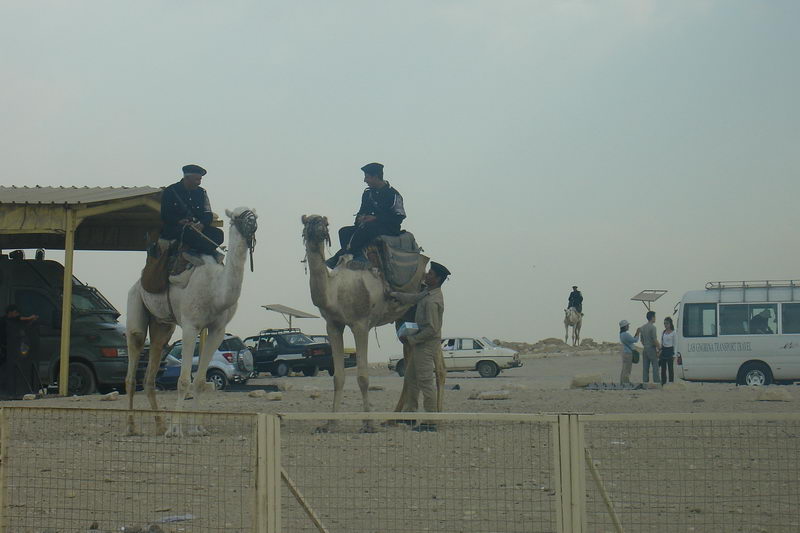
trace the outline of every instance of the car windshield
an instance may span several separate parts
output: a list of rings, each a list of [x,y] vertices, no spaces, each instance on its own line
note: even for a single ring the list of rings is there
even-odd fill
[[[287,334],[283,336],[284,341],[291,345],[299,345],[312,344],[315,342],[306,335],[301,333],[296,333],[292,334]]]
[[[111,313],[118,314],[115,308],[103,297],[95,290],[91,288],[83,286],[75,286],[73,291],[72,300],[72,309],[78,313]]]
[[[480,339],[483,343],[485,345],[489,347],[497,347],[492,341],[485,337],[481,337],[481,339]]]

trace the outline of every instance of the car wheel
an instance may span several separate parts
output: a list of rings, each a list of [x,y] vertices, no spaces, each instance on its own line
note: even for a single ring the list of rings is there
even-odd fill
[[[400,360],[397,364],[395,370],[400,377],[404,377],[405,371],[405,365],[404,360]]]
[[[498,366],[494,363],[490,361],[482,361],[478,363],[476,370],[477,369],[481,377],[488,378],[495,377],[499,374],[499,370]]]
[[[302,372],[304,376],[309,377],[313,377],[318,375],[319,371],[318,367],[314,366],[312,367],[308,368],[303,368]]]
[[[222,371],[216,369],[212,369],[207,372],[206,381],[213,383],[216,390],[222,390],[226,388],[228,384],[228,379]]]
[[[87,365],[77,362],[69,363],[68,372],[68,395],[87,395],[96,392],[96,381],[93,372]]]
[[[287,376],[289,372],[289,368],[287,364],[283,362],[277,364],[272,372],[273,376],[278,377],[283,377]]]
[[[743,365],[739,372],[739,377],[737,381],[740,385],[755,386],[763,386],[772,384],[773,378],[770,368],[766,364],[757,362],[753,362]]]

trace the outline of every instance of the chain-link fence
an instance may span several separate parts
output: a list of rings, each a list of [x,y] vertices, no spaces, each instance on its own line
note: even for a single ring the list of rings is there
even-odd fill
[[[0,417],[2,424],[3,475],[2,512],[4,531],[16,533],[83,532],[93,529],[104,532],[133,531],[156,524],[164,531],[195,531],[224,532],[253,530],[255,467],[255,415],[219,414],[163,414],[166,424],[180,424],[184,437],[166,438],[156,427],[154,413],[136,411],[133,415],[140,436],[127,436],[127,411],[35,408],[4,408]]]
[[[396,415],[372,415],[375,433],[363,433],[363,415],[343,415],[336,417],[335,427],[327,424],[334,418],[316,415],[283,415],[282,420],[282,460],[290,489],[283,492],[283,531],[376,532],[552,532],[556,530],[556,485],[553,429],[557,418],[531,415],[425,415],[430,431],[414,431]],[[386,416],[396,421],[387,425]]]
[[[413,431],[409,417],[393,413],[352,414],[257,414],[133,412],[137,435],[129,436],[128,411],[7,407],[0,411],[0,531],[18,533],[143,531],[184,532],[390,532],[394,531],[615,533],[696,532],[788,533],[800,530],[800,414],[752,415],[580,415],[424,414],[428,431]],[[180,426],[183,436],[167,438],[154,418],[158,413],[168,426]]]
[[[800,416],[796,415],[691,415],[602,415],[581,417],[587,456],[587,520],[589,532],[692,532],[795,533],[800,531]],[[611,512],[604,500],[603,491],[615,511]]]

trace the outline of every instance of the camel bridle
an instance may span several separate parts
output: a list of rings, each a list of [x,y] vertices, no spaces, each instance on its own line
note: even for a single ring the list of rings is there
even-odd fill
[[[245,210],[233,219],[234,225],[245,240],[249,251],[251,273],[254,269],[253,254],[256,244],[255,234],[258,227],[256,214],[250,210]]]
[[[309,217],[304,227],[303,236],[304,241],[313,240],[325,241],[329,247],[331,244],[330,235],[327,226],[322,217]]]

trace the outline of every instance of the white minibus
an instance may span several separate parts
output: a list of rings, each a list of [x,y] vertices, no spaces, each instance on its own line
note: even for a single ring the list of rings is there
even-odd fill
[[[745,385],[768,385],[774,382],[800,380],[800,280],[709,282],[704,290],[686,292],[679,304],[675,346],[679,373],[686,381],[733,381]]]

